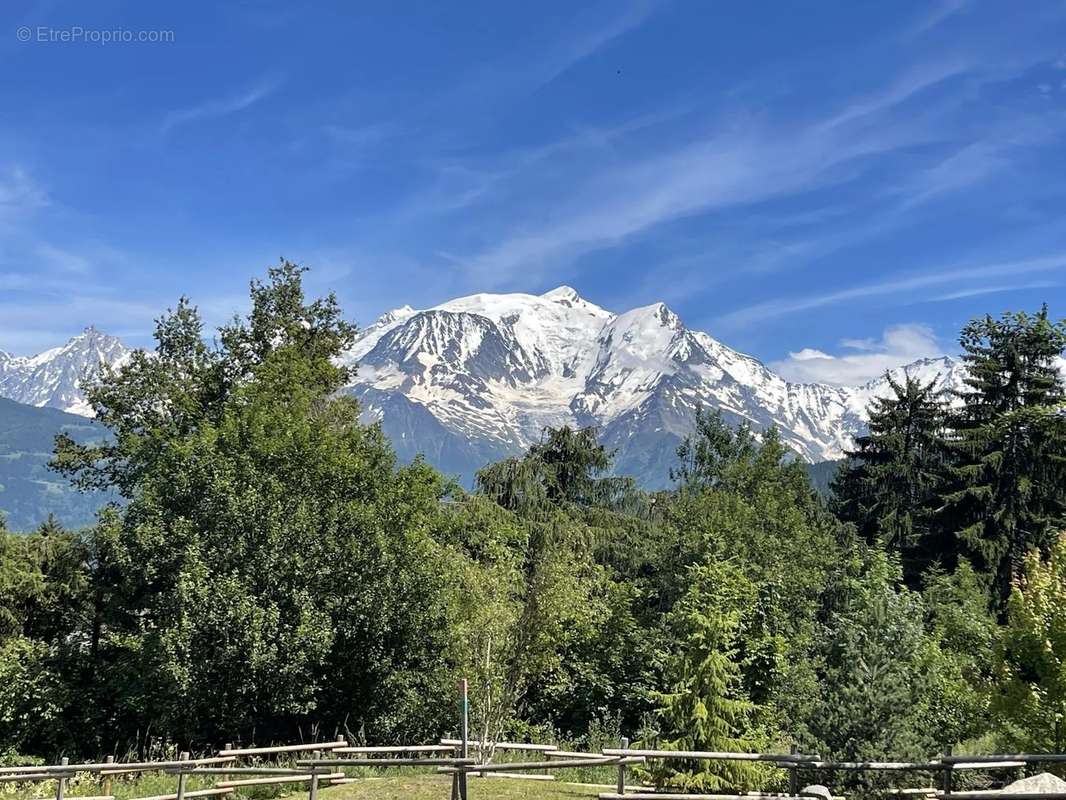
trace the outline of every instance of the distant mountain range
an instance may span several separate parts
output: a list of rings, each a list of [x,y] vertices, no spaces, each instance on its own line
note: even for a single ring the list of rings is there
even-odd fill
[[[350,391],[363,401],[366,416],[380,421],[402,457],[409,458],[421,451],[444,471],[468,477],[484,463],[521,451],[539,438],[545,425],[599,426],[603,443],[616,451],[617,471],[637,476],[647,486],[664,484],[680,440],[691,431],[697,408],[719,408],[731,423],[748,422],[758,430],[776,424],[786,442],[810,463],[839,459],[856,434],[864,431],[869,400],[889,390],[884,377],[857,387],[790,383],[755,359],[731,349],[705,333],[690,329],[661,302],[616,315],[584,299],[566,285],[544,294],[476,294],[421,311],[405,307],[387,313],[365,329],[346,359],[359,369]],[[948,358],[922,360],[897,369],[954,389],[961,383],[961,365]]]
[[[96,511],[111,498],[103,493],[82,493],[75,491],[65,479],[47,468],[56,435],[63,431],[82,444],[105,436],[103,428],[91,419],[50,408],[39,408],[0,398],[0,512],[10,530],[29,530],[41,523],[51,513],[67,526],[79,527],[91,524]]]
[[[130,351],[119,339],[89,327],[62,346],[51,349],[31,357],[17,357],[0,350],[0,397],[29,405],[56,409],[88,417],[92,413],[80,388],[80,381],[86,370],[94,369],[102,362],[119,365],[127,356]]]
[[[403,460],[423,452],[430,462],[467,482],[483,464],[525,450],[548,425],[599,426],[603,443],[616,451],[616,468],[650,486],[662,486],[680,440],[692,430],[696,409],[719,408],[730,422],[746,421],[758,430],[776,424],[786,442],[810,463],[839,459],[856,434],[864,431],[868,401],[889,390],[883,378],[853,388],[788,382],[755,359],[731,349],[705,333],[690,329],[661,302],[621,313],[606,311],[564,286],[543,294],[476,294],[421,311],[406,306],[389,312],[364,329],[345,360],[359,369],[348,391],[362,401],[365,419],[380,422]],[[0,354],[0,397],[84,415],[91,413],[78,386],[81,374],[102,361],[119,364],[130,352],[120,340],[90,328],[63,346],[29,358]],[[947,357],[914,362],[896,369],[955,389],[961,382],[961,365]]]

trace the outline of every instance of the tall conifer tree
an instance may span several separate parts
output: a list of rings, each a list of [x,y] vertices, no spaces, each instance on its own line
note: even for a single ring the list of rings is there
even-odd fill
[[[964,389],[958,393],[963,405],[953,413],[950,445],[955,455],[950,484],[943,497],[945,514],[961,541],[992,578],[996,596],[1001,603],[1007,599],[1012,579],[1028,550],[1037,548],[1046,553],[1058,531],[1066,524],[1066,417],[1062,416],[1066,396],[1057,363],[1066,344],[1066,323],[1050,321],[1046,306],[1036,314],[1008,313],[997,320],[989,316],[974,320],[963,329],[960,340],[968,373]]]
[[[933,381],[925,384],[909,375],[901,382],[886,374],[893,395],[874,399],[869,410],[869,433],[856,438],[856,449],[851,451],[833,483],[834,508],[841,518],[855,523],[860,534],[871,543],[878,542],[899,553],[908,585],[915,586],[922,572],[937,559],[953,567],[954,543],[943,536],[936,520],[936,509],[939,505],[938,490],[942,482],[948,455],[944,440],[945,404]]]

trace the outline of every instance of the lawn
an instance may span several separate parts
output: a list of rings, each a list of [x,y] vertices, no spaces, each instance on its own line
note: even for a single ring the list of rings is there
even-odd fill
[[[320,800],[450,800],[451,778],[437,775],[405,775],[401,776],[368,779],[362,782],[322,789],[319,793]],[[502,800],[566,800],[596,798],[599,792],[609,790],[558,782],[520,780],[501,778],[469,778],[469,800],[486,800],[498,798]],[[289,795],[295,800],[307,793],[303,792]]]

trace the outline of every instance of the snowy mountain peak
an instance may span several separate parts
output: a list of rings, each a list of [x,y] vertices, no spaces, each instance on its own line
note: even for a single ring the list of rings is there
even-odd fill
[[[576,306],[585,305],[592,306],[592,304],[582,298],[575,289],[567,285],[562,285],[554,289],[544,293],[539,296],[547,300],[567,305]]]
[[[376,320],[372,325],[383,325],[405,319],[417,313],[410,305],[405,305],[389,311],[385,313]]]
[[[719,408],[732,423],[746,422],[758,430],[775,424],[788,444],[810,461],[839,457],[863,428],[868,401],[890,390],[884,378],[856,388],[790,383],[755,359],[733,350],[703,332],[689,330],[678,315],[662,302],[614,314],[582,298],[572,287],[563,285],[541,295],[483,293],[461,297],[366,332],[349,356],[361,366],[350,391],[364,400],[395,440],[413,448],[418,437],[409,427],[392,429],[385,408],[401,414],[407,427],[417,418],[434,429],[420,434],[433,442],[418,444],[425,452],[486,452],[477,443],[486,443],[496,455],[515,453],[538,439],[545,425],[598,426],[606,445],[618,449],[619,468],[632,474],[664,475],[679,440],[690,431],[697,408]],[[947,385],[959,380],[957,364],[935,359],[903,368]],[[441,454],[441,466],[469,474],[481,464],[454,463]]]
[[[884,377],[853,388],[786,381],[757,360],[732,349],[703,332],[690,330],[676,313],[661,302],[614,314],[582,298],[571,286],[561,286],[543,294],[473,294],[420,311],[405,305],[386,313],[362,331],[342,361],[358,368],[348,391],[361,399],[367,419],[380,420],[402,459],[422,453],[444,471],[468,477],[488,461],[517,453],[539,439],[544,426],[598,426],[604,445],[617,451],[617,469],[652,481],[664,480],[680,440],[691,431],[697,409],[718,408],[730,423],[747,423],[757,430],[776,425],[786,443],[810,461],[839,458],[864,428],[869,401],[891,390]],[[28,358],[0,353],[0,397],[91,415],[80,386],[83,374],[103,361],[120,365],[130,352],[114,337],[90,327],[62,346]],[[961,387],[964,365],[945,357],[924,359],[892,369],[893,378],[911,375],[949,389]]]
[[[541,297],[551,300],[567,300],[572,301],[581,299],[577,291],[573,288],[564,284],[542,294]]]
[[[81,333],[71,338],[66,344],[29,357],[0,357],[0,396],[31,405],[51,407],[87,416],[92,414],[81,389],[82,376],[98,368],[101,362],[120,365],[128,356],[129,351],[119,339],[90,326]]]

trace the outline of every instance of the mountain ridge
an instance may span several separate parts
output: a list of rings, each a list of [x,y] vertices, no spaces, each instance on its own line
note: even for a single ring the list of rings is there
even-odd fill
[[[539,438],[545,426],[598,426],[604,444],[616,451],[616,467],[652,485],[664,482],[677,445],[692,428],[697,408],[718,408],[732,424],[745,422],[757,430],[776,424],[785,442],[809,463],[837,459],[865,427],[868,402],[889,390],[884,376],[853,387],[788,382],[754,357],[734,350],[705,332],[688,328],[679,316],[661,301],[615,314],[589,301],[565,284],[543,294],[472,294],[419,310],[406,305],[388,312],[363,329],[342,361],[358,368],[346,391],[362,400],[364,419],[381,423],[401,458],[408,461],[421,452],[438,467],[467,481],[486,461],[520,452]],[[0,356],[0,396],[84,415],[91,414],[78,385],[79,376],[102,360],[120,364],[130,353],[120,340],[90,328],[63,346],[32,357]],[[908,373],[953,389],[961,385],[961,363],[945,357],[920,360],[894,369],[896,376]]]
[[[82,416],[91,416],[91,410],[80,388],[80,382],[85,372],[96,368],[101,361],[120,366],[131,352],[118,338],[99,331],[93,326],[89,326],[65,344],[32,356],[15,356],[0,350],[0,396],[27,405],[52,408]]]

